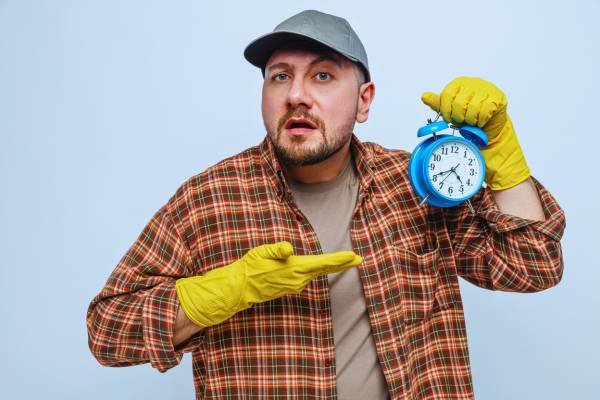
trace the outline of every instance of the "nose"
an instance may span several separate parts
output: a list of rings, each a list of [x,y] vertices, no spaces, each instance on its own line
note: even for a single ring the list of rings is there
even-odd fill
[[[295,76],[293,80],[288,92],[288,106],[293,109],[303,105],[309,109],[312,107],[313,100],[306,82],[304,80],[302,76]]]

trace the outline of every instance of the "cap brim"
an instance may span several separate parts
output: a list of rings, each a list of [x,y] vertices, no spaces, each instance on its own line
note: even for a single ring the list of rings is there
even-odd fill
[[[334,48],[324,42],[315,39],[311,37],[293,32],[279,31],[266,34],[252,41],[244,50],[244,57],[252,64],[262,69],[264,69],[267,62],[273,52],[284,44],[291,41],[298,40],[308,40],[323,45],[355,62],[359,62],[357,59]]]

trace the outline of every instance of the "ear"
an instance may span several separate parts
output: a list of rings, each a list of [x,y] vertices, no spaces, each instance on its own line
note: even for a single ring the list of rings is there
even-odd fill
[[[368,118],[371,102],[373,101],[375,94],[375,85],[372,81],[363,84],[360,86],[358,99],[356,120],[359,124],[365,122]]]

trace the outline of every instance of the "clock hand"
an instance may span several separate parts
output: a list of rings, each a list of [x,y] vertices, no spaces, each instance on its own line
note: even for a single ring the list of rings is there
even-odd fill
[[[453,169],[448,169],[450,170],[443,171],[433,175],[434,176],[438,175],[442,175],[448,172],[451,172],[452,170]]]
[[[435,175],[439,175],[448,172],[453,172],[456,174],[455,170],[460,164],[459,162],[457,165],[449,170],[441,172],[437,174],[433,174]],[[426,195],[419,204],[419,206],[423,205],[426,201],[431,195],[431,193],[430,193]],[[450,173],[439,182],[441,184],[451,175]]]
[[[454,172],[458,177],[458,174],[456,174],[455,170],[460,164],[459,162],[456,166],[450,169],[450,172]],[[448,175],[442,179],[443,180],[439,182],[440,184],[444,182],[451,174],[448,174]],[[459,179],[460,181],[460,178]]]
[[[430,193],[426,195],[419,204],[419,206],[422,206],[427,200],[431,195],[431,193]],[[452,172],[452,169],[449,170],[440,172],[432,176],[441,175],[448,172]],[[439,182],[440,184],[444,182],[444,180],[451,174],[448,174],[443,180]]]
[[[445,175],[447,176],[443,178],[445,179],[441,179],[443,180],[439,182],[440,184],[444,182],[451,174],[447,174],[449,175]],[[451,172],[454,170],[452,169],[449,171]],[[448,172],[447,170],[446,172]]]
[[[462,185],[462,182],[459,175],[457,174],[456,169],[460,164],[459,162],[455,167],[451,168],[451,172],[453,172],[457,177],[457,178]]]
[[[456,174],[456,178],[457,176],[459,182],[462,183],[460,179],[460,176],[458,176],[458,172],[456,172],[456,167],[457,169],[460,164],[459,162],[453,169],[452,167],[452,173],[453,171],[455,176]]]
[[[460,164],[459,162],[455,167],[448,169],[450,170],[443,171],[433,175],[433,176],[440,175],[441,175],[448,172],[454,172],[454,171]]]
[[[457,172],[456,172],[453,168],[452,173],[453,171],[456,176],[458,180],[461,184],[463,184],[461,179]]]

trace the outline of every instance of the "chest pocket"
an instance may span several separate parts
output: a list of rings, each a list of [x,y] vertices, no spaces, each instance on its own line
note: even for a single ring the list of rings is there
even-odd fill
[[[433,250],[418,254],[409,250],[395,246],[395,252],[399,279],[403,319],[406,324],[412,324],[428,318],[437,311],[450,307],[454,302],[450,289],[443,283],[442,274],[443,259],[437,241]]]

